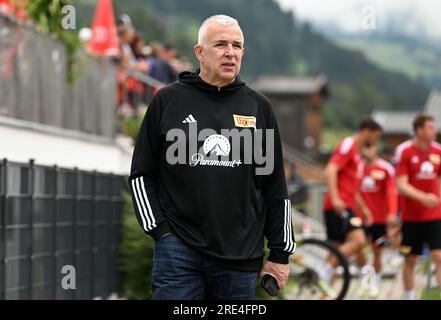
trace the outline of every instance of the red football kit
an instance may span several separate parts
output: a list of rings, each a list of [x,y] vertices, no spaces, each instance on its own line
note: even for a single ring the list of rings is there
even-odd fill
[[[355,209],[355,195],[359,187],[361,175],[363,167],[358,149],[352,137],[348,137],[341,141],[331,156],[330,162],[336,164],[339,168],[337,180],[337,184],[340,197],[345,204],[346,208],[351,209]],[[325,196],[323,208],[326,211],[334,210],[329,193],[327,192]]]
[[[396,215],[397,211],[397,192],[394,177],[395,179],[395,170],[392,165],[382,159],[378,159],[371,164],[365,164],[361,181],[360,190],[360,194],[366,205],[369,209],[372,215],[373,220],[373,224],[387,224],[387,218],[389,214]],[[357,215],[361,216],[358,211]]]
[[[410,140],[403,143],[397,147],[395,159],[397,163],[396,165],[397,177],[407,175],[409,179],[409,183],[417,189],[427,193],[432,193],[439,196],[439,178],[441,175],[441,145],[435,142],[426,150],[422,150],[417,147],[413,141]],[[441,220],[441,204],[433,208],[428,208],[420,202],[405,196],[401,196],[400,203],[401,219],[405,222],[423,222],[437,220]]]

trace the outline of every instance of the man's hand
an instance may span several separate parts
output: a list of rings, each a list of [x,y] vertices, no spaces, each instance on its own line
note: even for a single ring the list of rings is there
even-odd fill
[[[424,205],[429,208],[433,208],[439,205],[441,201],[440,197],[432,193],[426,193],[420,190],[409,184],[408,180],[408,176],[399,176],[396,181],[398,189],[402,194],[408,197],[420,202]]]
[[[334,208],[335,212],[339,213],[337,214],[342,214],[346,207],[344,201],[339,197],[334,197],[332,200],[332,204]]]
[[[425,206],[429,208],[433,208],[439,205],[441,201],[439,197],[436,195],[432,193],[427,193],[422,197],[421,201]]]
[[[387,226],[390,228],[396,227],[398,224],[399,223],[398,220],[397,216],[394,214],[389,214],[387,217]]]
[[[285,286],[287,282],[289,273],[289,265],[287,264],[281,264],[270,261],[266,261],[261,270],[261,271],[259,276],[261,280],[265,274],[269,274],[273,276],[277,281],[280,290],[282,290]]]
[[[368,227],[372,225],[373,223],[373,217],[371,212],[368,207],[364,207],[362,210],[362,212],[364,219],[365,225]]]

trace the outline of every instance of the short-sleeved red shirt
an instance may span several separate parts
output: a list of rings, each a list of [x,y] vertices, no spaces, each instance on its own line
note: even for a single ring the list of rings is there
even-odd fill
[[[338,180],[337,185],[340,197],[344,201],[346,208],[353,209],[355,208],[355,195],[357,190],[358,190],[363,167],[358,149],[352,137],[348,137],[341,141],[338,145],[331,157],[330,162],[336,164],[339,168],[337,180]],[[326,192],[323,208],[326,211],[334,209],[330,198],[329,192]]]
[[[441,175],[441,145],[435,142],[426,150],[422,150],[416,147],[413,141],[410,140],[403,143],[397,147],[395,156],[397,177],[407,175],[409,179],[409,183],[417,189],[427,193],[432,193],[439,196],[439,178]],[[405,196],[402,196],[400,203],[401,219],[406,222],[419,222],[437,220],[441,219],[441,204],[433,208],[428,208],[420,202]]]
[[[369,165],[367,163],[364,167],[360,187],[360,194],[371,213],[373,220],[373,224],[386,224],[388,214],[396,214],[397,208],[397,193],[395,183],[395,170],[392,165],[382,159],[378,159],[373,163]]]

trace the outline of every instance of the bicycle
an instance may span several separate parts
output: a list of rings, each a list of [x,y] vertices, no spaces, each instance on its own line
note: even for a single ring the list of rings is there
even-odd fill
[[[293,255],[290,256],[289,265],[289,274],[287,283],[283,291],[278,292],[277,282],[273,277],[269,276],[262,280],[261,284],[271,296],[277,296],[278,299],[287,300],[293,300],[297,299],[302,300],[322,299],[339,300],[344,299],[348,291],[351,278],[348,260],[333,242],[323,239],[326,235],[325,227],[322,221],[313,218],[307,214],[299,212],[293,207],[293,224],[297,247]],[[322,272],[331,257],[335,260],[335,279],[329,283],[322,277]]]
[[[290,271],[287,284],[283,292],[278,293],[274,277],[271,284],[270,277],[263,279],[262,286],[267,288],[269,294],[274,296],[278,294],[279,298],[285,300],[289,300],[293,299],[300,300],[340,300],[344,298],[348,290],[350,281],[350,277],[348,261],[335,244],[330,241],[312,238],[308,238],[297,241],[297,248],[294,254],[290,258],[289,267]],[[330,256],[334,256],[337,263],[337,276],[331,283],[327,283],[320,275],[322,269],[328,261]]]

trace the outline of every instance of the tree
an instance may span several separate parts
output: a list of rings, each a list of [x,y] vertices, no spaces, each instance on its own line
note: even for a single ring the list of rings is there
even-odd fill
[[[75,54],[80,47],[80,43],[76,33],[66,30],[62,26],[62,21],[64,17],[62,8],[72,3],[67,0],[33,0],[28,2],[25,8],[29,16],[34,22],[37,29],[43,32],[48,33],[64,43],[66,45],[67,53],[67,57],[68,81],[72,83],[74,80],[74,70],[73,72],[74,58]]]

